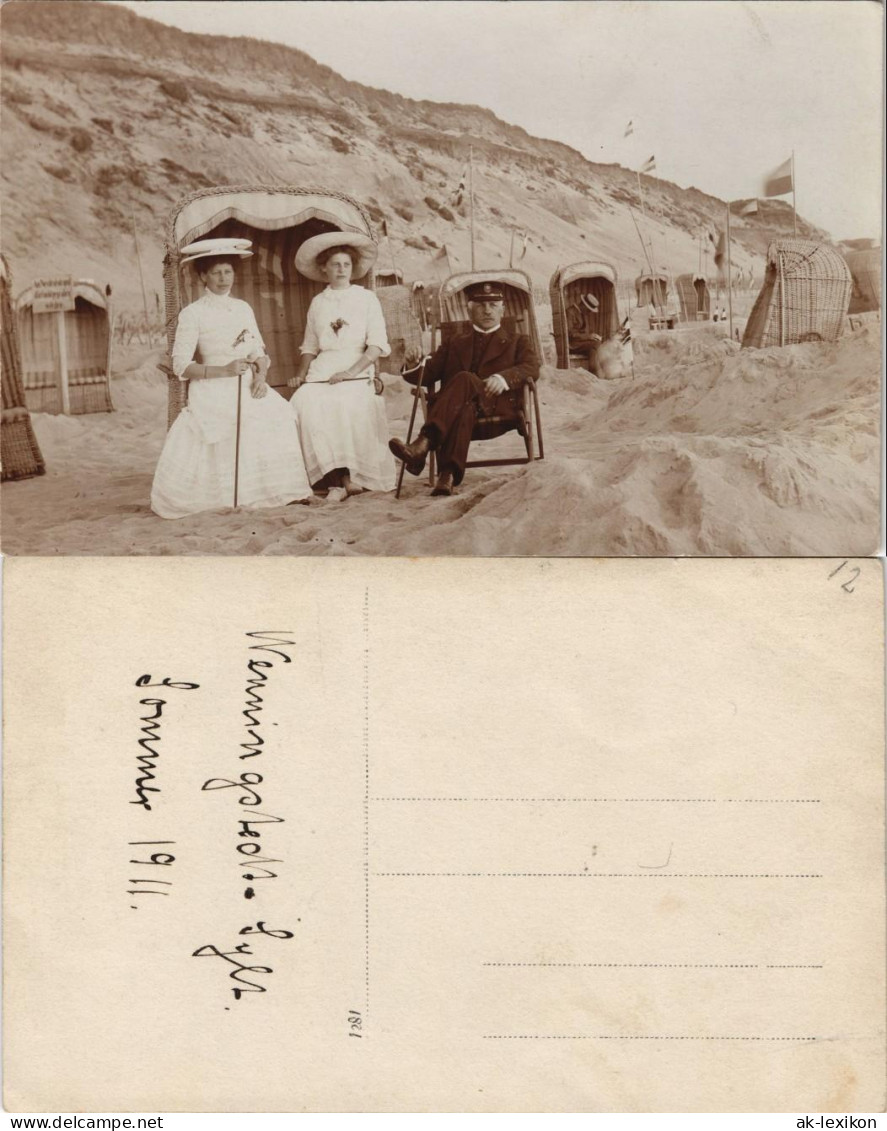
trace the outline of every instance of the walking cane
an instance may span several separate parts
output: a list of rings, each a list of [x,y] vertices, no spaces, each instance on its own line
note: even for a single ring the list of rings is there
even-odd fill
[[[233,506],[237,509],[238,503],[239,471],[239,455],[241,423],[242,385],[242,374],[237,376],[237,400],[236,423],[235,453],[234,470],[234,485]],[[249,363],[249,367],[250,371],[254,371],[253,363]]]
[[[425,369],[428,358],[422,358],[421,365],[421,372],[415,390],[415,394],[408,427],[406,443],[410,442],[425,375]],[[395,497],[399,499],[402,487],[406,465],[405,461],[401,461],[396,488]]]

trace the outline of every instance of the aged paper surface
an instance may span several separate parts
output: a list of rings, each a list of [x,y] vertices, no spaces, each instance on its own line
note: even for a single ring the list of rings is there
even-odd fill
[[[6,1103],[11,1110],[873,1111],[884,1105],[882,575],[878,561],[432,561],[182,560],[6,561]]]

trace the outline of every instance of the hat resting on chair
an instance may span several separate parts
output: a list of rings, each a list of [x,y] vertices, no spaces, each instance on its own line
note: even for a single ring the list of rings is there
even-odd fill
[[[598,313],[600,308],[599,300],[593,294],[583,294],[580,300],[583,305],[590,311],[593,313]]]
[[[316,281],[325,282],[326,278],[321,268],[317,263],[317,257],[321,252],[334,247],[352,247],[357,253],[357,261],[353,264],[352,279],[362,279],[368,272],[377,258],[377,249],[375,243],[367,236],[356,232],[336,231],[317,235],[306,240],[298,249],[295,259],[295,265],[298,272],[304,276]]]

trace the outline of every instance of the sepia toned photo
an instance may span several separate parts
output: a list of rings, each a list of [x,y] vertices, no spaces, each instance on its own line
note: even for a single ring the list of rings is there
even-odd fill
[[[12,0],[2,6],[3,552],[12,555],[734,556],[872,554],[879,544],[881,348],[881,7],[872,3],[343,3]]]

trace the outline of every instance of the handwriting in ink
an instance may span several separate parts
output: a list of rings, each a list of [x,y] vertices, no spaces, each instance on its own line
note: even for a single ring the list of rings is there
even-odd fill
[[[147,784],[156,780],[155,770],[160,753],[159,745],[162,737],[160,731],[160,719],[167,701],[156,697],[139,699],[139,705],[153,709],[153,713],[149,712],[139,716],[139,721],[144,724],[140,729],[141,737],[136,741],[143,752],[137,756],[136,765],[137,774],[134,785],[136,796],[130,803],[151,812],[152,806],[148,793],[160,793],[160,786]],[[148,674],[136,678],[135,687],[159,687],[191,690],[200,687],[196,683],[181,681],[175,682],[166,677],[158,683],[151,683],[152,676]]]
[[[277,878],[277,874],[266,868],[256,868],[257,864],[283,863],[281,859],[261,856],[263,850],[259,840],[261,834],[252,827],[257,825],[284,823],[284,818],[256,811],[251,812],[248,819],[241,819],[238,823],[240,827],[237,834],[240,841],[235,848],[241,858],[240,867],[249,867],[250,871],[243,873],[243,877],[251,885],[254,881]],[[201,786],[203,791],[233,788],[241,788],[238,804],[252,808],[261,803],[261,797],[253,787],[262,783],[262,775],[250,772],[241,774],[238,780],[211,778]],[[255,889],[248,885],[244,892],[244,898],[250,899],[255,897]]]
[[[247,664],[249,675],[246,681],[246,704],[242,714],[247,719],[246,728],[250,741],[239,744],[247,752],[238,756],[243,759],[259,756],[266,741],[261,732],[262,721],[260,716],[264,709],[264,686],[269,679],[275,665],[273,660],[249,658]],[[266,642],[249,646],[250,651],[266,652],[280,657],[284,663],[291,663],[293,658],[282,648],[294,646],[296,642],[276,633],[264,631],[246,633],[248,637]],[[269,647],[269,644],[278,644],[278,648]]]
[[[252,981],[243,975],[269,975],[273,973],[273,968],[265,965],[249,965],[239,960],[243,956],[253,957],[249,942],[235,945],[233,950],[225,952],[212,944],[203,945],[193,952],[191,957],[220,957],[234,968],[228,972],[228,977],[237,984],[231,988],[235,1000],[240,1000],[244,993],[267,993],[267,987],[257,980]],[[253,927],[248,925],[240,930],[239,934],[257,934],[280,939],[289,939],[293,937],[293,932],[282,930],[268,930],[261,920]]]
[[[169,891],[157,889],[161,887],[167,888],[172,886],[172,881],[161,879],[153,874],[146,877],[130,878],[129,882],[146,886],[126,890],[128,894],[138,897],[149,895],[169,896]],[[147,856],[147,859],[137,858],[130,858],[129,863],[139,866],[148,867],[171,867],[177,857],[169,852],[143,852],[136,855],[140,857]],[[161,841],[132,841],[128,842],[130,846],[149,847],[173,845],[174,841],[163,840]],[[138,909],[138,904],[130,904],[131,909]]]

